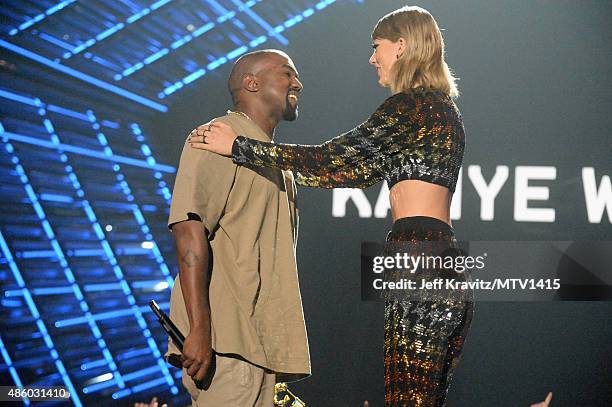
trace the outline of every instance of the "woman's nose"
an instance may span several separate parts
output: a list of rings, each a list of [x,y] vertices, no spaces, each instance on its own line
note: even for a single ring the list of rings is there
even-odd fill
[[[373,65],[376,63],[375,54],[376,53],[372,53],[371,57],[369,59],[369,63]]]

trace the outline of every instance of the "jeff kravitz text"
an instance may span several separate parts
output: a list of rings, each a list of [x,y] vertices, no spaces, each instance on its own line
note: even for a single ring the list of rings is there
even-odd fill
[[[418,282],[414,280],[402,279],[399,281],[389,282],[379,278],[373,281],[374,288],[378,290],[415,290],[419,289],[436,290],[465,290],[469,289],[482,290],[554,290],[560,289],[560,279],[522,279],[516,278],[500,279],[498,278],[491,281],[482,280],[477,278],[473,281],[458,281],[455,279],[447,279],[439,278],[431,280],[426,279],[422,279]]]

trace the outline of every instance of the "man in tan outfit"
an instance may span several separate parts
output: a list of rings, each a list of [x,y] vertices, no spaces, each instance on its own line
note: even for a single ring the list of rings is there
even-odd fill
[[[185,142],[175,183],[168,224],[175,238],[180,272],[172,289],[170,317],[186,336],[182,354],[170,340],[165,358],[171,363],[183,369],[182,381],[196,406],[272,406],[275,381],[293,381],[310,375],[310,360],[297,274],[296,253],[298,215],[295,203],[296,192],[292,172],[235,165],[230,158],[192,148]],[[286,54],[275,50],[265,50],[244,55],[234,65],[228,82],[235,108],[216,120],[226,122],[242,135],[271,142],[276,125],[282,120],[293,121],[297,116],[297,99],[302,88],[294,64]],[[216,364],[216,371],[209,388],[205,391],[196,387],[194,380],[203,380],[214,356]]]

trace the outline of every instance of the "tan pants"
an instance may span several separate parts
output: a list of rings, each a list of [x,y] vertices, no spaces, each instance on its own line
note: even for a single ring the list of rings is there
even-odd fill
[[[218,407],[229,406],[252,407],[273,407],[274,388],[276,381],[275,373],[270,373],[259,367],[235,358],[216,355],[216,371],[211,384],[208,390],[199,390],[189,385],[188,389],[192,398],[192,406],[201,407]],[[183,382],[188,381],[190,385],[194,383],[183,368]]]

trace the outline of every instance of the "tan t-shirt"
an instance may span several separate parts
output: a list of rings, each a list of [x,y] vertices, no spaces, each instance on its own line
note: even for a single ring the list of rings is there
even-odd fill
[[[296,251],[298,220],[295,183],[291,172],[271,169],[235,165],[230,158],[195,149],[184,144],[174,188],[168,225],[189,219],[189,213],[198,214],[209,233],[213,262],[209,293],[211,313],[212,347],[217,353],[239,355],[247,361],[278,373],[280,381],[293,381],[310,375],[310,359],[296,265]],[[170,317],[186,337],[189,331],[189,323],[178,275],[171,296]],[[258,140],[270,141],[269,137],[253,122],[242,115],[231,113],[216,120],[229,124],[237,132]],[[190,392],[197,392],[190,377],[183,372],[183,382]],[[166,359],[172,354],[181,354],[170,339]]]

